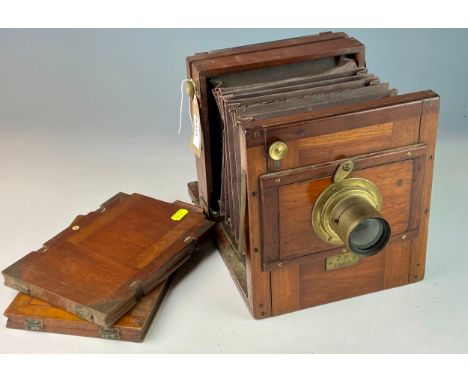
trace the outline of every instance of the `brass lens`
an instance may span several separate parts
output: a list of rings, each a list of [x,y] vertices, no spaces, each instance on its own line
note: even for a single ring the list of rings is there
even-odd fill
[[[343,199],[331,212],[331,225],[342,241],[351,252],[364,256],[370,256],[374,255],[384,248],[390,238],[391,232],[390,225],[372,205],[368,201],[363,198],[357,197]]]
[[[323,191],[315,203],[312,214],[312,225],[316,234],[324,241],[336,245],[345,245],[350,252],[363,256],[373,256],[386,246],[391,235],[391,229],[389,224],[379,212],[382,205],[382,198],[379,189],[370,181],[360,178],[347,178],[333,184]]]

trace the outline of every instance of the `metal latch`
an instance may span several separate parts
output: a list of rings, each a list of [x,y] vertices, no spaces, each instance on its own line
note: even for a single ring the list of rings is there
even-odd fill
[[[75,308],[75,314],[79,317],[83,319],[88,321],[93,322],[93,314],[91,310],[87,309],[84,307],[79,306]]]
[[[112,327],[106,328],[102,327],[100,328],[99,329],[99,333],[101,337],[101,338],[106,339],[115,340],[119,340],[120,338],[120,332],[118,328]]]
[[[26,330],[31,331],[43,331],[44,329],[43,321],[39,319],[26,319],[24,325]]]

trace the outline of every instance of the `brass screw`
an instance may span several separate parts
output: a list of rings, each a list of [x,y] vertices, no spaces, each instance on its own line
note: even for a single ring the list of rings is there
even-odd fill
[[[408,157],[412,156],[412,152],[410,151],[407,153]]]
[[[346,253],[347,251],[346,247],[345,249],[344,247],[342,250],[343,253]]]
[[[80,229],[80,226],[76,225],[71,228],[73,231],[76,231]]]
[[[403,234],[401,238],[404,240],[408,237],[407,236],[406,234]]]

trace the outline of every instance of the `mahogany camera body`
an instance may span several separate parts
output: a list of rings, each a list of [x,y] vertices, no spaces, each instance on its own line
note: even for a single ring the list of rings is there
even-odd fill
[[[385,289],[420,281],[424,278],[432,177],[439,105],[439,96],[430,90],[401,95],[388,91],[379,96],[362,96],[356,92],[351,101],[335,101],[335,97],[345,96],[343,92],[335,92],[324,101],[328,105],[317,107],[296,107],[310,95],[300,96],[290,101],[278,98],[279,91],[254,90],[269,88],[257,82],[291,81],[295,87],[307,71],[307,66],[333,74],[336,68],[316,68],[331,59],[338,67],[343,62],[354,65],[356,74],[366,73],[365,48],[360,42],[342,33],[323,34],[198,54],[187,58],[187,73],[194,85],[193,91],[198,102],[203,141],[200,157],[196,157],[198,182],[189,184],[189,191],[194,202],[203,208],[210,217],[218,221],[215,232],[217,246],[244,300],[255,318],[264,318]],[[385,243],[372,256],[361,256],[341,235],[320,237],[314,225],[313,211],[319,198],[328,187],[334,193],[337,173],[344,169],[352,179],[364,179],[378,191],[380,199],[368,204],[389,227]],[[259,97],[260,94],[271,94],[272,100],[246,103],[249,97]],[[287,102],[292,112],[281,112],[281,102]],[[317,76],[332,83],[333,75],[323,77]],[[351,163],[352,171],[345,166],[345,162]],[[329,229],[339,218],[324,227]],[[358,232],[352,234],[359,244]],[[351,192],[362,190],[359,185]]]

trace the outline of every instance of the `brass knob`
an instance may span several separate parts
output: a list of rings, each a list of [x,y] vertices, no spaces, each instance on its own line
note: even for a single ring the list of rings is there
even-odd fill
[[[277,141],[270,145],[269,150],[269,154],[272,160],[277,161],[281,160],[287,155],[288,151],[288,147],[285,142],[279,141]]]

